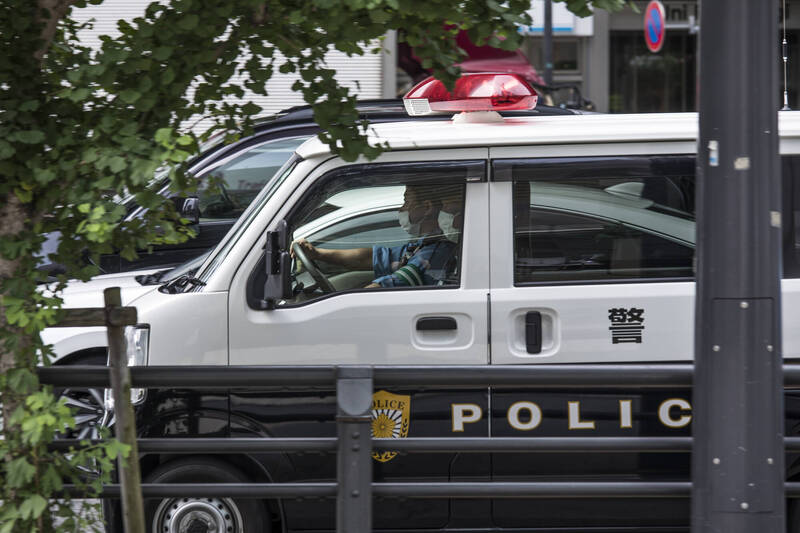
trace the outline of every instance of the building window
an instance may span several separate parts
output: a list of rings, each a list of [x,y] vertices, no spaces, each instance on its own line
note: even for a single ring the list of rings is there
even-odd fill
[[[676,112],[695,111],[696,65],[697,37],[686,32],[667,33],[665,43],[661,51],[656,54],[649,52],[646,48],[641,31],[611,31],[610,36],[610,87],[609,112],[626,113],[655,112]]]

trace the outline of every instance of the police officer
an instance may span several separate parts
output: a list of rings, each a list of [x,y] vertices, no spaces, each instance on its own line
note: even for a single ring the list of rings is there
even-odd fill
[[[456,251],[457,230],[451,226],[446,235],[439,226],[440,214],[442,205],[455,205],[459,201],[454,197],[463,197],[462,187],[444,187],[430,184],[418,185],[406,185],[403,204],[398,211],[399,225],[415,239],[404,245],[392,247],[376,245],[371,248],[343,249],[317,248],[303,238],[295,241],[311,259],[332,263],[356,270],[365,270],[371,267],[376,277],[366,288],[414,286],[445,284],[448,269],[452,266]]]

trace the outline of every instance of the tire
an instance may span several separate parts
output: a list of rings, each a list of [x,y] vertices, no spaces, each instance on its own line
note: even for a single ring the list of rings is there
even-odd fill
[[[271,524],[265,505],[262,501],[254,499],[175,497],[177,498],[149,499],[144,501],[146,531],[153,533],[173,533],[198,531],[204,533],[269,533]],[[209,457],[190,457],[175,460],[161,465],[146,476],[144,483],[240,483],[250,481],[243,473],[233,466]]]

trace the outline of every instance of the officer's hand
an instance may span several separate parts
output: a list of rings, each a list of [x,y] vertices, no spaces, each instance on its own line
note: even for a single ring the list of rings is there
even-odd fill
[[[380,284],[373,282],[363,287],[366,288],[377,288],[381,286]]]
[[[304,238],[294,240],[290,248],[290,253],[291,257],[295,256],[294,246],[296,245],[302,248],[308,258],[312,260],[316,260],[320,256],[318,249],[309,242]]]

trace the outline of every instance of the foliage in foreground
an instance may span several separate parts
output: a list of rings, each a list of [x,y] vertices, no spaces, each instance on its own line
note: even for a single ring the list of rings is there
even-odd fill
[[[248,133],[257,105],[230,101],[246,89],[264,95],[266,81],[278,72],[300,74],[294,86],[314,108],[315,119],[327,132],[321,136],[344,158],[375,157],[381,148],[368,146],[359,128],[354,95],[338,84],[323,58],[331,47],[355,55],[373,52],[374,44],[388,29],[401,29],[425,67],[450,84],[454,81],[461,52],[454,45],[453,34],[465,28],[473,40],[508,49],[518,48],[517,23],[527,23],[528,0],[305,0],[228,0],[221,2],[178,0],[151,4],[142,18],[119,24],[120,36],[103,40],[102,50],[92,51],[78,44],[72,10],[103,0],[3,0],[0,6],[0,393],[4,421],[0,471],[0,532],[53,531],[52,514],[64,515],[62,530],[90,530],[57,496],[64,478],[96,490],[102,480],[75,474],[77,465],[92,464],[107,475],[117,454],[126,451],[116,444],[97,446],[65,456],[48,452],[47,445],[55,434],[74,424],[67,408],[37,382],[35,366],[48,363],[48,349],[40,343],[39,332],[56,321],[60,301],[57,295],[68,275],[61,275],[53,293],[38,291],[37,253],[47,232],[61,232],[59,251],[48,259],[66,266],[69,277],[85,279],[98,271],[85,261],[117,248],[127,258],[155,243],[181,240],[186,234],[171,203],[148,187],[157,169],[164,168],[175,191],[184,193],[192,187],[185,173],[185,163],[207,137],[181,133],[180,126],[199,117],[212,117],[228,141]],[[571,11],[585,15],[591,6],[617,10],[624,0],[566,0]],[[118,200],[131,194],[149,212],[145,218],[125,221],[126,209]]]

